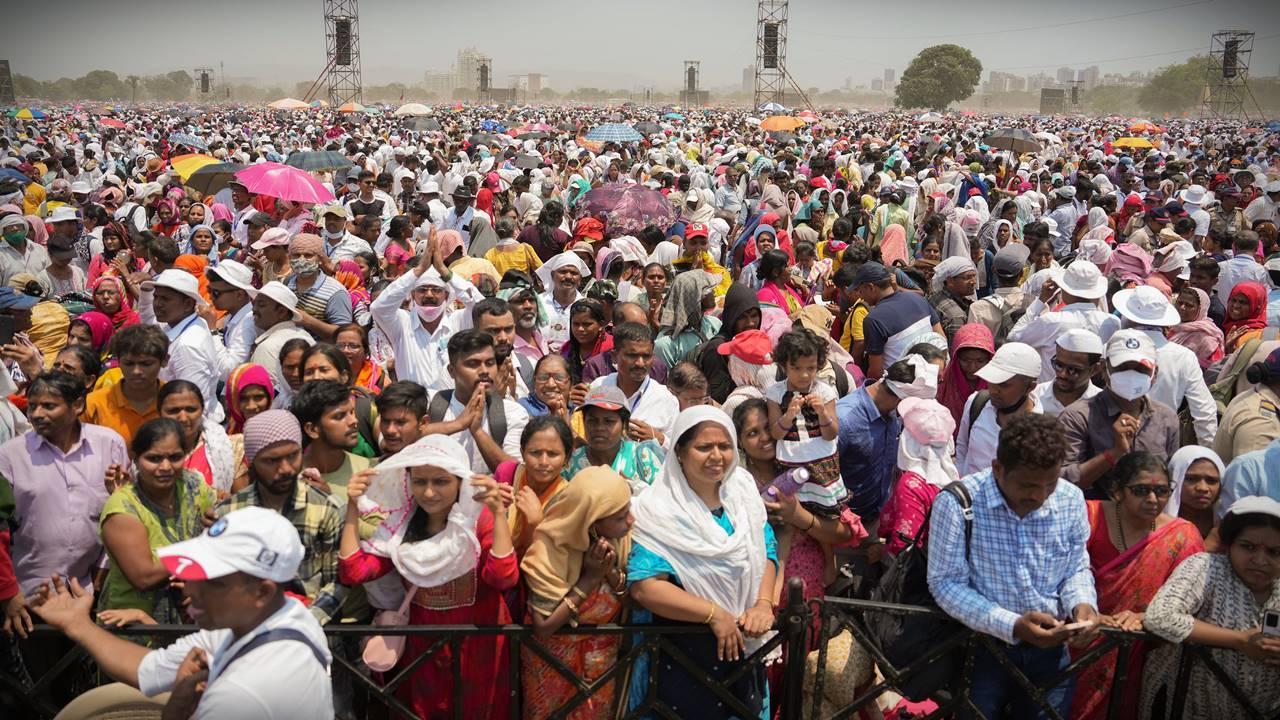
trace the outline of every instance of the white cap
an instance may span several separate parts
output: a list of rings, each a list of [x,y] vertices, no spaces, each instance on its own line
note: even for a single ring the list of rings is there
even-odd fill
[[[1193,205],[1198,208],[1204,202],[1207,190],[1201,185],[1191,185],[1180,193],[1181,202],[1185,205]]]
[[[423,194],[438,194],[441,192],[439,183],[434,181],[428,181],[423,184],[420,192]]]
[[[287,246],[291,239],[288,230],[278,227],[274,227],[264,231],[257,242],[253,243],[250,247],[255,250],[262,250],[268,247],[277,246]]]
[[[695,202],[699,200],[700,196],[696,190],[690,190],[687,194],[685,198],[686,203],[689,202]]]
[[[152,291],[156,288],[165,288],[175,291],[196,301],[197,307],[205,307],[207,303],[199,292],[197,279],[187,271],[179,269],[169,269],[163,271],[152,280],[141,282],[141,289],[145,291]]]
[[[1274,180],[1269,182],[1264,186],[1263,191],[1269,194],[1272,193],[1280,193],[1280,180]]]
[[[218,265],[206,269],[206,275],[212,280],[221,280],[245,292],[252,298],[259,292],[252,284],[253,271],[238,261],[228,259],[219,261]]]
[[[200,536],[158,549],[157,556],[172,576],[183,581],[209,580],[240,572],[262,579],[283,583],[295,579],[304,555],[304,549],[297,531],[289,520],[277,512],[261,507],[246,507],[229,513],[216,521]]]
[[[1280,502],[1270,497],[1253,495],[1241,498],[1234,502],[1228,510],[1227,514],[1241,515],[1246,514],[1265,514],[1280,518]]]
[[[75,208],[67,205],[62,205],[54,209],[47,221],[52,223],[78,220],[78,214]]]
[[[88,194],[91,192],[91,188],[88,182],[82,181],[76,181],[71,184],[70,189],[73,194]]]
[[[1160,290],[1148,285],[1143,285],[1135,288],[1122,290],[1115,294],[1112,301],[1113,306],[1126,318],[1141,325],[1168,327],[1178,325],[1181,321],[1180,315]]]
[[[299,314],[297,309],[298,299],[296,295],[292,290],[282,283],[278,281],[272,281],[265,284],[262,288],[258,289],[257,294],[265,296],[271,300],[291,311],[296,318]]]
[[[1043,365],[1040,355],[1036,349],[1024,343],[1010,342],[999,347],[990,361],[976,373],[978,377],[990,383],[1003,383],[1016,375],[1036,379],[1041,375]]]
[[[1069,265],[1062,274],[1061,278],[1057,279],[1057,283],[1064,292],[1073,296],[1085,299],[1095,299],[1105,296],[1108,284],[1106,279],[1095,264],[1082,260],[1076,260]]]
[[[1152,340],[1142,331],[1131,329],[1122,329],[1113,334],[1106,347],[1106,355],[1108,363],[1112,368],[1131,362],[1138,362],[1152,369],[1156,366],[1156,349]]]
[[[1059,334],[1055,342],[1058,348],[1069,351],[1090,355],[1102,355],[1105,349],[1101,340],[1096,334],[1080,328],[1074,328]]]

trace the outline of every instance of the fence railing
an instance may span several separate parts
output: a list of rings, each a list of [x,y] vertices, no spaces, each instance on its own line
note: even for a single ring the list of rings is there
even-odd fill
[[[627,708],[627,681],[638,660],[645,657],[651,669],[661,662],[677,664],[731,713],[744,718],[751,714],[746,703],[729,689],[747,672],[756,672],[764,657],[781,646],[785,659],[773,685],[772,707],[782,720],[852,718],[944,656],[959,653],[963,668],[960,681],[934,698],[939,707],[928,718],[950,717],[961,711],[985,718],[970,696],[974,657],[979,648],[985,648],[1049,718],[1061,718],[1046,698],[1046,692],[1114,652],[1118,655],[1112,688],[1142,679],[1127,677],[1128,660],[1138,641],[1160,642],[1153,636],[1104,628],[1104,639],[1051,677],[1033,682],[999,651],[1002,642],[983,634],[962,629],[902,667],[893,666],[869,629],[866,619],[877,614],[911,615],[938,614],[936,609],[834,597],[804,603],[799,581],[792,581],[775,625],[776,633],[730,676],[717,679],[683,652],[676,641],[682,636],[709,634],[705,627],[694,625],[585,625],[560,633],[567,636],[619,636],[620,648],[614,664],[594,678],[582,678],[536,638],[530,628],[522,626],[433,625],[396,628],[337,624],[324,627],[331,641],[382,635],[431,638],[429,647],[378,678],[357,659],[336,651],[331,674],[350,681],[360,692],[361,705],[383,705],[389,717],[410,720],[418,716],[398,693],[422,665],[446,650],[450,650],[453,718],[463,718],[463,672],[459,651],[465,639],[479,637],[507,639],[510,719],[522,718],[520,695],[524,653],[533,654],[572,687],[574,694],[546,717],[564,719],[612,683],[615,703],[623,703],[624,712],[609,713],[608,718],[683,717],[658,697],[657,673],[650,673],[644,695],[636,706]],[[85,652],[77,646],[31,680],[0,667],[0,697],[14,698],[18,705],[0,714],[6,717],[53,718],[61,706],[50,690],[58,678],[78,668]],[[820,714],[825,687],[834,680],[827,677],[830,639],[846,630],[870,657],[880,672],[840,708]],[[1244,710],[1246,717],[1262,720],[1280,717],[1280,708],[1260,709],[1203,646],[1184,644],[1171,702],[1172,717],[1182,718],[1193,669],[1200,665]],[[123,636],[144,636],[166,642],[193,631],[193,627],[145,625],[118,629]],[[1106,716],[1110,720],[1135,717],[1138,709],[1122,705],[1123,692],[1112,692]],[[47,626],[37,626],[33,639],[50,638],[58,632]],[[816,672],[806,679],[806,656],[816,651]]]

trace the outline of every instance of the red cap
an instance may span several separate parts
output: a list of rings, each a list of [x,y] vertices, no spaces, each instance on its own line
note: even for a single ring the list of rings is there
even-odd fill
[[[723,343],[718,347],[718,352],[723,355],[734,355],[749,363],[757,365],[764,365],[773,362],[771,354],[773,343],[769,337],[764,331],[757,329],[751,329],[740,333],[730,340]]]
[[[685,233],[685,239],[698,238],[704,238],[709,237],[709,229],[706,224],[694,222],[686,226]]]

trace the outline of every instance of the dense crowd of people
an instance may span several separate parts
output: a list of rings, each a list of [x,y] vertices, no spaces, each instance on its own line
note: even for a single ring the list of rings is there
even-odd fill
[[[710,632],[666,639],[761,719],[777,713],[777,653],[747,661],[770,638],[786,580],[799,577],[809,600],[850,578],[872,580],[906,552],[927,552],[927,590],[952,619],[998,640],[999,653],[1034,682],[1050,678],[1099,640],[1101,626],[1146,631],[1118,684],[1115,652],[1047,694],[1063,717],[1102,718],[1114,693],[1141,717],[1228,717],[1244,710],[1203,665],[1190,671],[1185,707],[1173,707],[1182,641],[1199,642],[1261,709],[1280,703],[1280,639],[1262,631],[1263,611],[1280,611],[1280,134],[1223,121],[1105,119],[826,112],[754,117],[740,110],[443,107],[432,117],[219,107],[82,105],[4,121],[0,164],[0,597],[4,670],[30,682],[78,641],[109,675],[201,717],[358,717],[351,680],[322,672],[337,655],[381,675],[415,667],[397,693],[421,717],[507,717],[516,701],[525,718],[546,718],[579,692],[547,658],[591,682],[616,663],[624,636],[556,631],[613,622],[708,625]],[[679,717],[733,716],[693,672],[665,656],[599,688],[569,714],[583,720],[638,706],[649,689]],[[433,635],[323,638],[322,624],[515,624],[531,627],[542,649],[519,651],[521,689],[510,687],[512,650],[503,636],[473,635],[441,646]],[[971,700],[987,716],[1033,717],[1042,711],[984,646],[974,666]],[[173,647],[143,635],[121,641],[87,623],[88,611],[102,625],[198,623],[205,630]],[[72,671],[55,690],[68,699],[102,679]],[[28,635],[40,619],[66,632],[66,643]],[[191,678],[206,651],[207,689]]]

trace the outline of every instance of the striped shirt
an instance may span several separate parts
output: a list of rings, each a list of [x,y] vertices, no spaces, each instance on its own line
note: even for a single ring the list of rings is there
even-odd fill
[[[298,295],[298,310],[315,318],[334,325],[346,324],[353,321],[352,305],[349,293],[341,283],[328,275],[320,274],[311,287],[302,292],[298,292],[298,277],[296,273],[290,275],[286,281],[287,286]]]

